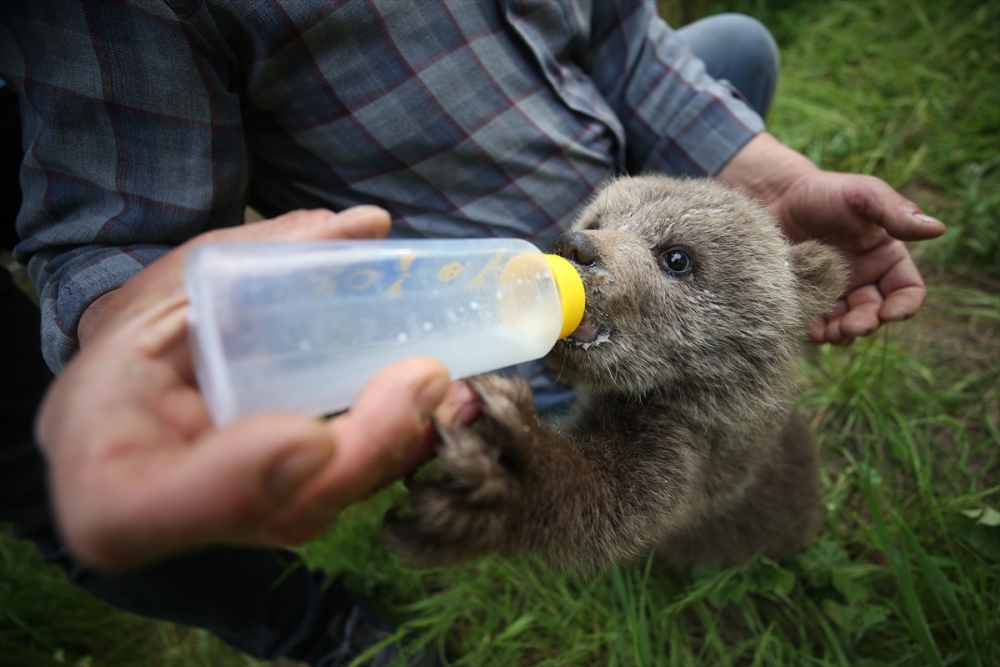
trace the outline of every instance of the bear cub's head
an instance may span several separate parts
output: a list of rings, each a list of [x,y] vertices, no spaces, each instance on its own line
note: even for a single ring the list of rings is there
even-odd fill
[[[742,413],[781,408],[794,381],[794,364],[808,321],[831,310],[846,285],[847,269],[836,251],[814,242],[791,245],[783,236],[772,216],[756,201],[715,181],[648,176],[617,179],[596,196],[569,231],[558,238],[555,251],[573,262],[583,278],[588,302],[583,322],[571,336],[559,342],[547,358],[556,373],[586,391],[637,399],[652,394],[709,401],[712,409],[726,406]]]

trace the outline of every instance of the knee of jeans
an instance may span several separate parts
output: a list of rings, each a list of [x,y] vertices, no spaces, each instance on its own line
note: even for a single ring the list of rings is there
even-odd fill
[[[777,43],[767,27],[755,18],[744,16],[747,26],[744,32],[745,38],[752,53],[774,72],[775,78],[780,70],[780,54]]]
[[[754,62],[764,69],[772,71],[776,76],[780,67],[780,57],[777,44],[767,27],[755,18],[743,14],[727,13],[708,18],[715,23],[713,29],[729,51],[730,59],[737,59],[744,62]]]
[[[703,61],[709,74],[718,79],[726,79],[741,92],[761,115],[765,115],[773,98],[780,69],[780,55],[774,38],[763,24],[749,16],[731,13],[711,16],[677,30],[677,36],[693,54]]]

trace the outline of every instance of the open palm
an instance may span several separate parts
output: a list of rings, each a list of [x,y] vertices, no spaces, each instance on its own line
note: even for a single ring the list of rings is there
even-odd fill
[[[917,206],[897,193],[882,180],[869,176],[819,171],[810,171],[794,182],[770,207],[794,242],[812,238],[829,243],[841,251],[852,270],[847,294],[838,303],[834,312],[810,325],[810,337],[818,342],[849,343],[856,337],[873,333],[882,322],[897,321],[910,317],[918,311],[927,295],[925,285],[904,241],[932,238],[944,232],[943,224],[923,214]]]

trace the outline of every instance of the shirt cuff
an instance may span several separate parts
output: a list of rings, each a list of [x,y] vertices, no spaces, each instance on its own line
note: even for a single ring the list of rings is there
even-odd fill
[[[118,288],[144,268],[170,251],[173,246],[153,244],[140,244],[127,246],[85,246],[61,253],[57,256],[47,257],[44,251],[33,256],[28,264],[29,274],[38,292],[42,318],[41,336],[43,357],[53,372],[59,373],[79,348],[77,331],[81,316],[91,304],[105,294]]]

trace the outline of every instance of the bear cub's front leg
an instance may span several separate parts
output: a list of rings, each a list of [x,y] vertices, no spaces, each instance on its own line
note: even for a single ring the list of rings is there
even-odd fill
[[[437,451],[442,478],[434,480],[408,480],[411,497],[409,512],[404,515],[394,512],[386,517],[387,536],[403,556],[425,565],[442,565],[462,561],[485,554],[516,549],[519,535],[518,522],[531,503],[539,477],[531,470],[537,459],[533,454],[546,433],[535,412],[531,389],[525,381],[496,375],[484,375],[467,380],[482,400],[482,417],[472,429],[460,427],[450,429],[436,424],[442,442]]]

